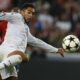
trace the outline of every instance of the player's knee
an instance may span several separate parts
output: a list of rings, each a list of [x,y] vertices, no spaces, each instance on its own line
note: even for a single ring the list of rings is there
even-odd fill
[[[28,59],[26,55],[27,54],[22,53],[24,52],[19,51],[15,51],[13,52],[9,54],[8,53],[8,57],[14,55],[19,55],[20,58],[19,59],[21,58],[22,60],[22,62],[24,62],[28,61]]]
[[[27,56],[25,56],[27,55],[23,53],[22,55],[21,53],[22,60],[23,62],[27,62],[28,60]]]

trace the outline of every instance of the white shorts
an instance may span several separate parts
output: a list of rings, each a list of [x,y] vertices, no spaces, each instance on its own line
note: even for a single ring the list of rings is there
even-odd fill
[[[1,45],[0,48],[0,62],[3,61],[6,57],[7,59],[8,54],[16,50],[16,49],[13,48],[6,45],[4,46],[5,45]]]
[[[10,67],[2,69],[0,72],[0,74],[3,80],[4,79],[8,78],[12,76],[18,77],[17,76],[17,72],[15,67],[11,66]],[[0,62],[1,62],[5,59],[7,58],[8,54],[16,50],[16,49],[11,48],[6,46],[0,46]]]

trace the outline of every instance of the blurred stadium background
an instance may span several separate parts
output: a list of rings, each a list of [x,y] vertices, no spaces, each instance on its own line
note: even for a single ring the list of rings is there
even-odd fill
[[[24,4],[22,3],[28,2],[33,3],[36,7],[36,14],[35,14],[29,27],[31,31],[31,32],[34,36],[39,38],[48,43],[56,47],[62,47],[62,41],[65,36],[69,34],[73,34],[77,36],[80,40],[80,0],[0,0],[0,10],[9,11],[12,9],[16,9],[15,10],[20,6]],[[58,80],[60,79],[65,80],[76,80],[80,78],[79,74],[80,72],[80,49],[75,53],[65,53],[65,57],[63,58],[59,55],[55,53],[53,54],[49,53],[45,54],[47,53],[42,49],[35,47],[37,48],[35,48],[30,45],[29,44],[27,50],[26,48],[26,53],[30,58],[30,59],[29,63],[26,64],[24,63],[21,65],[19,75],[19,80],[55,80],[53,79]],[[22,75],[23,73],[23,77]]]

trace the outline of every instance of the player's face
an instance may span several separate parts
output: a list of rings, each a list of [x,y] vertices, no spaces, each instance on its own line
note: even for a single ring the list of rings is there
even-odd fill
[[[28,9],[23,10],[23,16],[27,23],[28,22],[32,19],[34,12],[35,14],[35,9],[30,7],[26,8]]]

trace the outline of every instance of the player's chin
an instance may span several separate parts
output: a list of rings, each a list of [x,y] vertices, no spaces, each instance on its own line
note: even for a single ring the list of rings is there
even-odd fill
[[[26,22],[30,22],[32,20],[26,20]]]
[[[28,22],[31,21],[31,18],[29,18],[25,20]]]

